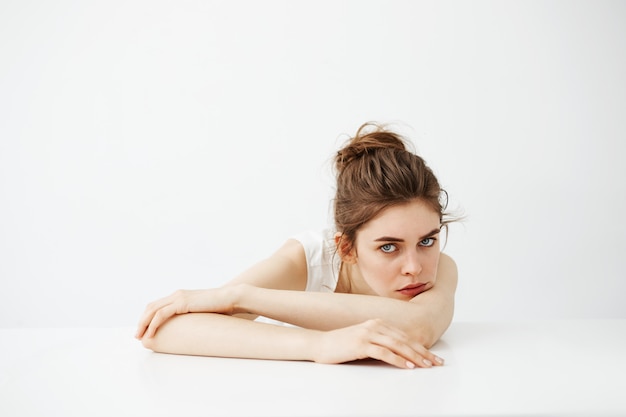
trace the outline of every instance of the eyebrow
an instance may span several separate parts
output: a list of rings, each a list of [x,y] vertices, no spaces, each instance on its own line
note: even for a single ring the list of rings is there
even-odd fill
[[[376,242],[404,242],[404,239],[388,236],[384,236],[373,240]],[[436,228],[420,238],[420,240],[430,237],[441,232],[441,228]]]

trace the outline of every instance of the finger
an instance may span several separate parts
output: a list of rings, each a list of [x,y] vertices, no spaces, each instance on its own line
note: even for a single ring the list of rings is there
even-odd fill
[[[383,346],[375,344],[369,344],[366,348],[365,354],[369,357],[375,359],[380,360],[394,366],[399,367],[397,368],[411,369],[415,368],[415,364],[402,356],[395,353],[391,350]]]
[[[151,310],[150,311],[146,311],[142,316],[138,324],[137,328],[136,337],[137,339],[141,339],[144,335],[149,325],[150,324],[155,313],[155,311]]]
[[[135,338],[141,340],[145,332],[146,328],[146,327],[140,324],[137,329],[135,334]]]
[[[157,300],[147,305],[147,306],[139,321],[136,336],[139,339],[141,339],[152,320],[156,312],[167,305],[172,303],[171,296],[169,296],[164,298]]]
[[[415,343],[410,346],[412,352],[415,352],[414,355],[416,361],[415,364],[421,367],[426,367],[428,368],[436,365],[440,365],[438,358],[427,349],[420,344]]]
[[[415,367],[432,367],[432,361],[427,360],[421,353],[417,351],[405,340],[394,335],[384,334],[382,333],[372,334],[371,342],[384,348],[390,351]]]
[[[424,352],[420,353],[424,359],[429,361],[431,362],[433,366],[443,366],[445,361],[444,360],[444,359],[436,355],[430,351],[424,348]]]
[[[382,324],[377,327],[376,332],[371,333],[370,337],[372,342],[380,345],[391,350],[396,354],[401,356],[416,366],[426,368],[436,365],[442,365],[442,360],[432,353],[419,343],[412,343],[406,333],[392,326]]]
[[[416,351],[422,358],[433,366],[440,366],[444,365],[444,359],[436,355],[432,352],[424,347],[421,343],[412,343],[411,345],[412,349]]]
[[[403,349],[400,351],[396,351],[396,353],[406,354],[410,355],[407,359],[414,361],[417,366],[423,367],[440,366],[444,364],[444,360],[428,350],[422,345],[418,343],[410,343],[410,339],[407,334],[403,331],[382,321],[375,321],[375,326],[379,333],[392,338],[388,343],[392,344],[387,346],[393,349]],[[410,349],[408,351],[404,345],[408,345]],[[413,352],[417,354],[416,356]]]
[[[151,321],[154,314],[153,312],[147,313],[149,312],[144,312],[138,323],[135,337],[140,340],[144,335]]]
[[[175,315],[177,310],[174,304],[170,304],[158,310],[154,315],[151,321],[145,334],[147,338],[153,337],[159,327],[166,321],[170,318]]]
[[[368,356],[381,360],[398,367],[407,368],[413,368],[420,365],[426,365],[411,347],[408,343],[408,338],[405,333],[396,328],[388,325],[379,319],[373,319],[365,322],[361,325],[362,329],[362,340],[366,345],[366,349]]]

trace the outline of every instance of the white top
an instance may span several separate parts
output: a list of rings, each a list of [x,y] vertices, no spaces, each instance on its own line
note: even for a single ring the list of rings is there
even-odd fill
[[[320,292],[334,292],[336,288],[337,284],[341,261],[340,257],[336,250],[336,246],[334,240],[334,232],[328,229],[323,231],[310,231],[304,232],[293,237],[303,245],[307,262],[307,285],[305,291]]]
[[[321,231],[307,231],[291,237],[300,242],[304,248],[307,264],[307,283],[305,291],[316,292],[334,292],[336,288],[341,264],[341,260],[339,255],[336,251],[336,246],[334,240],[334,231],[328,229]],[[290,325],[285,323],[261,316],[256,321],[281,325]]]

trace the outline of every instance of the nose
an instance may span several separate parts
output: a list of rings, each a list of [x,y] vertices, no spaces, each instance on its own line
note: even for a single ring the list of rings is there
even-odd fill
[[[422,265],[418,251],[407,251],[402,267],[402,274],[409,276],[417,276],[422,270]]]

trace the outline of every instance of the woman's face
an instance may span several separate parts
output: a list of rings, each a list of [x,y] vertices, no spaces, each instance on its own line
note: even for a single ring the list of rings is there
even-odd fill
[[[357,233],[352,255],[361,284],[365,283],[377,295],[396,299],[409,300],[432,287],[435,283],[440,253],[439,235],[441,226],[439,214],[423,202],[417,200],[406,204],[389,207],[364,225]]]

